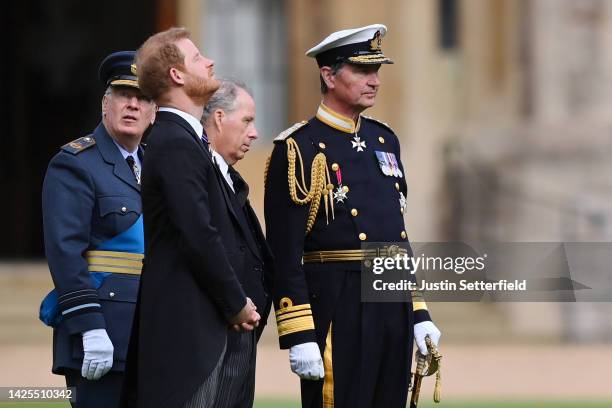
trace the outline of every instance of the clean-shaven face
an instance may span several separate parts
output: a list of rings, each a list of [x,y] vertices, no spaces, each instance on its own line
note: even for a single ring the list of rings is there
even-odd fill
[[[242,159],[249,150],[253,141],[258,138],[258,133],[255,126],[255,103],[253,99],[247,92],[242,89],[238,89],[238,93],[235,102],[235,109],[230,112],[226,112],[221,120],[221,130],[215,148],[220,155],[231,165]]]
[[[145,97],[137,88],[122,86],[110,87],[110,92],[103,97],[103,123],[110,134],[116,138],[125,136],[140,137],[151,123],[155,110],[155,105],[150,99]]]
[[[371,107],[375,104],[377,94],[380,84],[379,74],[380,64],[372,64],[362,65],[346,63],[334,76],[334,82],[335,86],[333,90],[336,99],[344,103],[353,108],[361,110]]]

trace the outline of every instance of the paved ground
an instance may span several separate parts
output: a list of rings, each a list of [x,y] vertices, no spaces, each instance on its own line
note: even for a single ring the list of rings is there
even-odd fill
[[[443,354],[442,383],[444,398],[498,398],[503,397],[593,399],[612,398],[612,390],[609,386],[610,372],[612,365],[612,349],[608,347],[548,347],[544,346],[530,347],[486,346],[476,347],[447,345],[440,348]],[[50,347],[44,344],[0,345],[0,386],[63,386],[62,378],[49,373],[51,358]],[[299,389],[297,377],[290,372],[286,351],[281,351],[270,345],[264,345],[259,351],[256,393],[258,397],[290,397],[298,395]],[[433,379],[426,379],[422,396],[429,396],[432,392]]]
[[[442,375],[443,398],[498,398],[509,397],[518,398],[593,399],[612,399],[612,389],[609,385],[612,362],[612,345],[592,345],[570,346],[548,344],[530,345],[504,341],[512,346],[492,343],[493,334],[482,336],[487,342],[471,346],[463,339],[461,344],[456,341],[460,337],[451,333],[444,338],[439,351],[443,354]],[[38,386],[63,385],[61,377],[50,374],[51,356],[51,331],[37,321],[37,309],[40,300],[52,285],[44,263],[1,263],[0,271],[0,386]],[[264,334],[259,351],[257,379],[257,397],[294,398],[299,394],[299,384],[296,376],[289,371],[287,352],[278,349],[273,324]],[[426,380],[422,398],[428,398],[432,391],[433,380]],[[466,309],[457,311],[457,316],[466,316]],[[483,330],[492,326],[487,323]],[[467,308],[467,304],[457,308]]]

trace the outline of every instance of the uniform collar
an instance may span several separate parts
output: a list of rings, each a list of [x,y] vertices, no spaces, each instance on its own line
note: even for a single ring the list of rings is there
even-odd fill
[[[316,114],[316,118],[327,125],[343,132],[353,134],[359,131],[361,120],[361,114],[359,117],[356,124],[352,119],[338,113],[328,107],[321,101]]]

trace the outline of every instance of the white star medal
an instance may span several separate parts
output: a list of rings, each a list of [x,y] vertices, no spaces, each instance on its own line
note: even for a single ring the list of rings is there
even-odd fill
[[[347,189],[346,189],[340,184],[334,192],[333,194],[334,198],[336,201],[336,203],[344,202],[345,199],[348,199],[347,194]]]
[[[355,135],[351,141],[352,145],[352,148],[356,148],[357,152],[362,152],[366,146],[365,140],[363,141],[361,141],[359,136]]]
[[[399,200],[400,208],[403,210],[405,210],[407,205],[407,201],[402,191],[399,192],[400,196]]]

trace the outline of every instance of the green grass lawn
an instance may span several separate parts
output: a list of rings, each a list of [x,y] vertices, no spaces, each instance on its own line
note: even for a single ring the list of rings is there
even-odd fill
[[[423,401],[419,404],[419,408],[612,408],[612,401],[575,401],[535,400],[531,401],[527,400],[504,401],[480,400],[464,400],[460,401],[444,401],[439,404],[435,404],[429,401]],[[69,404],[61,403],[34,403],[30,402],[16,403],[0,402],[0,408],[65,408],[70,407]],[[297,400],[293,401],[289,400],[266,400],[260,399],[255,402],[254,408],[300,408],[300,404]]]

